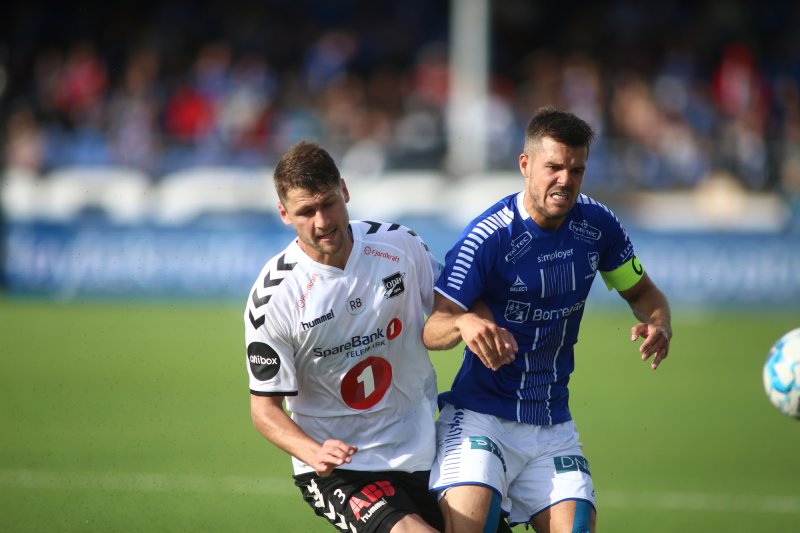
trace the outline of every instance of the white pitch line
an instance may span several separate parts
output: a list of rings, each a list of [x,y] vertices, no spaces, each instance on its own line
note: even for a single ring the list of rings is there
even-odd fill
[[[298,490],[294,485],[289,474],[285,478],[228,476],[219,477],[195,474],[172,474],[106,472],[80,472],[21,469],[0,469],[0,488],[68,490],[97,490],[151,492],[233,493],[259,495],[294,495]],[[670,510],[800,514],[800,496],[757,495],[687,492],[652,492],[613,490],[600,491],[597,496],[598,508],[636,508]]]

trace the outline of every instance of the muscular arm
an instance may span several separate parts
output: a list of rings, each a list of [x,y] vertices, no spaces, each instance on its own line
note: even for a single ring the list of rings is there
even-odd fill
[[[283,409],[283,396],[270,396],[266,397],[251,395],[251,418],[254,426],[265,438],[279,448],[300,460],[315,470],[319,475],[324,476],[330,474],[335,467],[351,462],[352,455],[357,451],[356,447],[335,439],[328,439],[322,445],[311,438],[289,417]]]
[[[426,322],[423,332],[423,342],[429,350],[443,350],[452,348],[463,340],[487,367],[496,370],[502,365],[512,362],[518,347],[512,334],[504,328],[498,327],[494,322],[491,312],[486,305],[479,301],[468,311],[464,311],[461,307],[437,292],[435,298],[433,311]]]
[[[643,277],[632,287],[619,293],[628,303],[634,315],[640,322],[633,326],[631,330],[631,340],[634,341],[640,337],[645,339],[639,349],[642,355],[642,360],[646,361],[652,357],[651,368],[656,369],[663,360],[667,357],[672,336],[670,307],[666,297],[656,286],[645,271]]]

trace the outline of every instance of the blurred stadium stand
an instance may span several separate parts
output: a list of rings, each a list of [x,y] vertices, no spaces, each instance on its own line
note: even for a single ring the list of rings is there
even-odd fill
[[[204,217],[212,217],[216,215],[220,219],[248,213],[271,215],[276,215],[277,195],[273,187],[271,169],[243,169],[231,167],[195,167],[179,170],[166,175],[153,186],[154,192],[153,221],[160,224],[175,225],[186,224]]]
[[[800,32],[800,3],[777,0],[636,3],[628,0],[550,2],[490,1],[486,118],[472,120],[486,135],[485,159],[477,169],[454,162],[450,74],[451,12],[464,0],[344,1],[303,0],[242,3],[147,1],[109,5],[86,1],[68,4],[35,1],[0,5],[0,132],[5,284],[10,292],[69,295],[177,292],[236,295],[249,286],[251,276],[288,236],[276,213],[270,169],[290,144],[304,138],[320,141],[334,154],[352,191],[352,216],[405,222],[422,234],[441,257],[463,224],[496,199],[523,186],[516,167],[525,125],[536,106],[551,104],[574,111],[591,123],[598,133],[583,190],[612,207],[632,232],[659,232],[666,240],[655,240],[687,261],[681,242],[702,248],[698,237],[730,261],[714,268],[749,273],[750,257],[771,257],[773,266],[762,265],[765,302],[800,297],[800,260]],[[675,261],[646,246],[644,251],[669,262],[672,287],[682,294],[705,290],[703,276],[675,277]],[[721,274],[716,279],[726,279],[722,301],[733,300],[744,279]],[[783,279],[783,293],[768,284]],[[128,262],[129,269],[108,266]]]

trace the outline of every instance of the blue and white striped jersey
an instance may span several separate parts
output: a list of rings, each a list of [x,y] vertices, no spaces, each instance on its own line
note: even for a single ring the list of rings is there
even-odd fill
[[[502,199],[467,225],[459,240],[446,255],[445,268],[436,285],[437,291],[466,310],[478,299],[484,300],[493,313],[496,323],[514,333],[520,350],[514,362],[495,371],[486,368],[468,348],[451,389],[440,396],[442,401],[475,411],[529,424],[548,425],[570,420],[567,385],[574,366],[574,347],[589,290],[598,271],[610,272],[630,259],[634,253],[630,240],[616,216],[605,206],[582,194],[561,226],[555,231],[542,230],[529,216],[523,206],[523,192]]]

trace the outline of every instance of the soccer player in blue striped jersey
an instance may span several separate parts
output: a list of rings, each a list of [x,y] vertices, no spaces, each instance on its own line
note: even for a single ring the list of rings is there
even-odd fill
[[[463,339],[466,345],[462,364],[449,391],[440,394],[440,416],[437,422],[437,456],[431,475],[431,489],[438,491],[448,531],[481,532],[490,530],[500,513],[507,515],[511,524],[529,523],[539,532],[594,532],[596,511],[592,478],[568,405],[568,382],[574,367],[574,347],[591,285],[598,271],[609,289],[614,289],[628,302],[638,323],[631,328],[631,340],[643,338],[639,353],[655,370],[667,355],[672,334],[668,300],[645,272],[619,219],[605,206],[580,192],[594,133],[589,125],[574,114],[551,108],[541,108],[528,125],[518,167],[524,178],[524,190],[500,200],[471,222],[446,256],[444,272],[437,281],[434,310],[424,326],[423,341],[430,350],[450,349]]]

